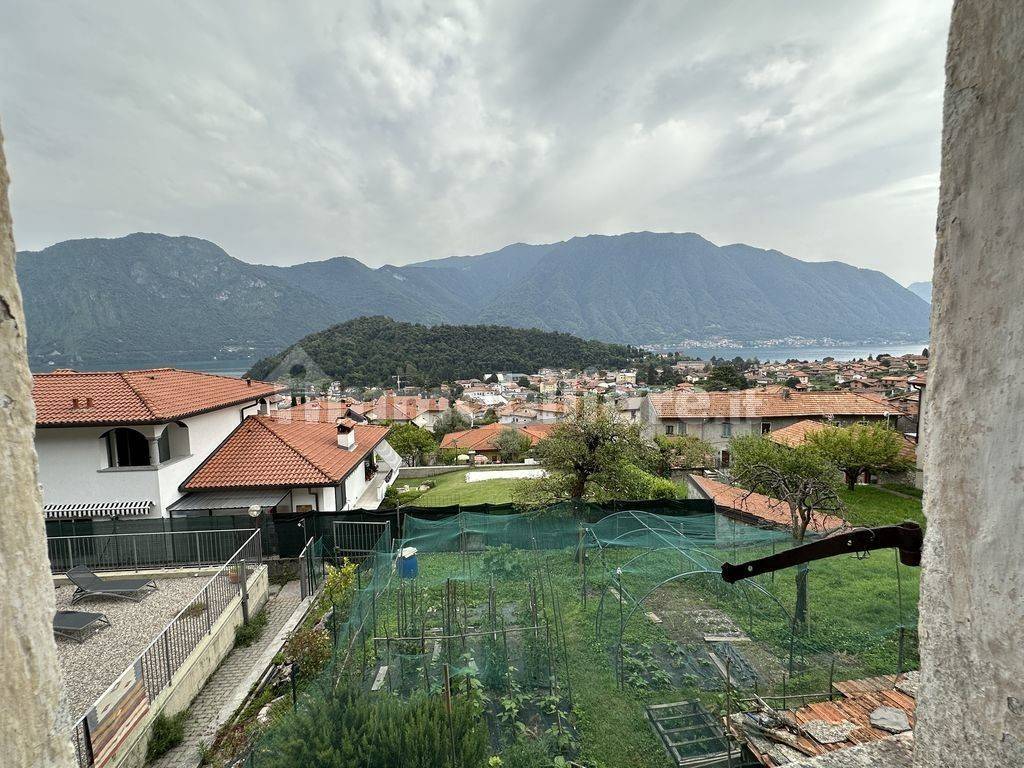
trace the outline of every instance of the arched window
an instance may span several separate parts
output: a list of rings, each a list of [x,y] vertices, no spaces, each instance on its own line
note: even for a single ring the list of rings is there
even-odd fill
[[[150,465],[150,448],[148,439],[141,433],[136,430],[128,428],[115,428],[104,434],[109,467],[123,467],[146,466]]]

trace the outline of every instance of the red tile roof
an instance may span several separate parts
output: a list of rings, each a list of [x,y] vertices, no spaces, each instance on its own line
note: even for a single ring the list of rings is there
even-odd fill
[[[791,513],[788,504],[781,500],[724,483],[699,475],[691,475],[692,479],[705,494],[714,501],[716,506],[733,513],[738,517],[787,529],[792,527]],[[815,533],[826,534],[846,526],[846,522],[841,518],[830,515],[814,515],[807,530]]]
[[[770,431],[767,436],[772,441],[791,448],[801,445],[806,441],[808,435],[826,429],[827,425],[819,421],[809,420],[801,420],[785,427]]]
[[[314,421],[286,421],[265,416],[252,416],[243,421],[180,487],[184,491],[245,488],[334,485],[343,480],[387,435],[388,427],[359,424],[354,427],[355,449],[350,451],[337,446],[337,429],[333,423]]]
[[[870,742],[892,738],[892,733],[871,724],[871,713],[880,707],[891,707],[904,712],[912,729],[915,723],[916,699],[891,677],[871,678],[861,681],[849,681],[833,686],[844,696],[836,700],[815,702],[799,708],[780,712],[783,718],[793,724],[788,730],[791,739],[806,756],[816,756]],[[855,728],[844,741],[829,743],[819,742],[801,728],[812,721],[823,721],[830,724],[851,723]],[[729,725],[731,732],[743,739],[761,763],[772,768],[783,765],[788,761],[778,760],[770,753],[758,747],[758,742],[742,738],[747,734],[735,718]],[[760,739],[760,745],[773,743]]]
[[[893,413],[892,406],[872,397],[855,393],[835,391],[821,392],[779,392],[751,389],[737,392],[708,392],[673,390],[650,394],[649,398],[655,413],[659,418],[736,418],[858,416],[882,416]]]
[[[287,389],[280,385],[213,374],[169,368],[106,372],[57,371],[34,375],[33,390],[37,426],[64,426],[163,423],[272,395]]]
[[[496,451],[495,440],[504,428],[512,428],[528,436],[531,441],[531,445],[535,445],[541,440],[545,438],[556,425],[552,424],[509,425],[496,423],[485,426],[446,434],[443,438],[441,444],[441,448],[454,448],[465,451],[471,450],[478,451]]]

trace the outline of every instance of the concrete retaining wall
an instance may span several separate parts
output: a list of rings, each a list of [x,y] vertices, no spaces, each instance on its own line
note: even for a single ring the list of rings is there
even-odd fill
[[[404,480],[408,480],[429,477],[467,470],[482,471],[523,468],[539,468],[539,464],[509,463],[477,466],[472,466],[467,464],[413,467],[404,467],[400,469],[397,482]]]
[[[142,768],[146,763],[146,750],[151,736],[152,724],[158,714],[162,712],[169,716],[186,709],[201,691],[206,682],[234,646],[234,631],[243,622],[241,595],[234,598],[213,625],[209,634],[205,636],[175,673],[170,684],[150,704],[150,711],[109,764],[113,768]],[[263,564],[248,580],[249,610],[251,616],[265,606],[269,593],[268,568]]]

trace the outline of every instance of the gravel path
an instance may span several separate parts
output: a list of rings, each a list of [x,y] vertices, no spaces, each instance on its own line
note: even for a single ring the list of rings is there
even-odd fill
[[[138,603],[122,599],[88,598],[70,607],[70,600],[75,588],[71,586],[58,587],[56,591],[57,610],[68,609],[104,613],[112,625],[95,630],[82,644],[57,637],[58,659],[66,692],[66,712],[71,723],[76,722],[109,686],[147,646],[153,639],[198,592],[205,582],[206,578],[184,577],[157,580],[158,590],[146,596]]]

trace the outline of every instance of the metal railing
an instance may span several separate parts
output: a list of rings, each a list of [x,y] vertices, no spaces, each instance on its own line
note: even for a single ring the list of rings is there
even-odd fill
[[[107,689],[74,725],[71,738],[76,752],[79,768],[88,768],[95,763],[88,721],[89,712],[108,695],[128,671],[135,667],[141,670],[141,678],[150,704],[170,683],[173,676],[203,639],[211,632],[213,626],[230,603],[240,594],[243,602],[243,616],[248,617],[247,579],[262,563],[261,531],[255,529],[250,535],[203,585],[195,595]]]
[[[388,537],[385,545],[390,546],[390,523],[377,521],[335,521],[332,526],[334,553],[335,561],[339,562],[343,558],[360,562],[374,553],[379,545],[381,535],[387,532]]]
[[[253,529],[219,529],[213,530],[106,534],[51,537],[46,540],[52,573],[62,573],[77,565],[85,565],[97,571],[139,569],[170,567],[197,567],[217,565],[225,562],[253,534]]]
[[[322,537],[315,541],[310,537],[299,556],[300,597],[303,599],[316,593],[325,579],[326,571],[323,554],[324,545]]]

